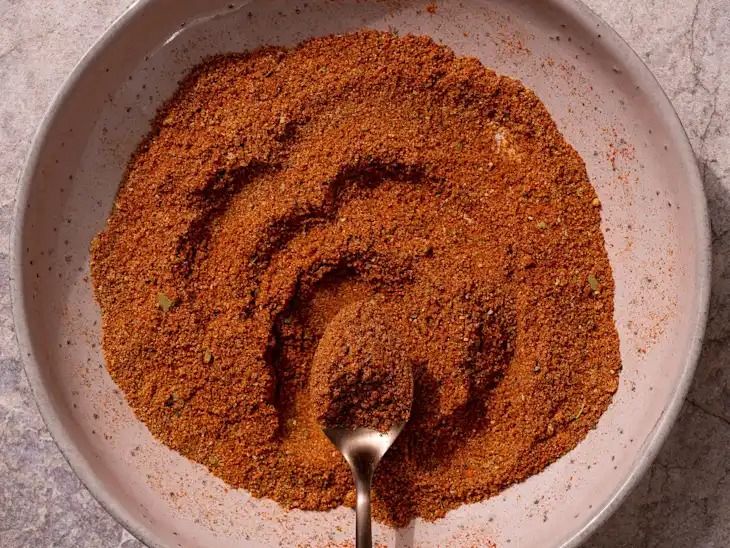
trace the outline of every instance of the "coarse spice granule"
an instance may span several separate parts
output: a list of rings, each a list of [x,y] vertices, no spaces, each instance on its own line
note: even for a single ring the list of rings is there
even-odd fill
[[[616,392],[620,368],[619,341],[613,321],[613,280],[600,229],[600,204],[579,155],[563,138],[538,97],[518,81],[497,75],[472,58],[461,58],[429,38],[367,31],[312,39],[291,50],[271,47],[211,58],[193,70],[156,117],[152,130],[132,158],[106,227],[92,244],[92,275],[103,318],[103,345],[108,369],[136,413],[156,437],[232,485],[292,508],[323,510],[354,502],[354,490],[347,464],[320,431],[308,378],[320,338],[341,311],[372,299],[381,299],[382,321],[393,327],[389,338],[412,368],[414,393],[410,421],[377,470],[373,495],[375,519],[401,526],[417,515],[431,520],[464,503],[481,500],[536,473],[574,447],[593,428]],[[339,328],[362,349],[374,348],[367,329]]]

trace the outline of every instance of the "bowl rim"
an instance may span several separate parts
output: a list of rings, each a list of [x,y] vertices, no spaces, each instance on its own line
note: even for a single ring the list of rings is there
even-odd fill
[[[595,509],[590,520],[563,542],[563,548],[575,547],[589,538],[618,508],[651,465],[667,437],[682,408],[700,356],[709,309],[711,286],[711,234],[707,202],[697,160],[686,132],[670,100],[652,72],[633,49],[615,30],[590,8],[579,0],[547,0],[554,6],[570,14],[587,27],[600,26],[605,40],[623,55],[623,62],[656,99],[655,107],[665,118],[676,152],[684,166],[692,207],[696,213],[694,221],[697,233],[697,310],[691,326],[692,343],[684,360],[683,370],[666,406],[642,447],[633,468],[617,487],[607,502]],[[119,523],[145,545],[153,547],[164,546],[152,530],[131,514],[107,491],[69,437],[56,415],[50,398],[45,389],[29,336],[29,327],[23,301],[24,287],[22,276],[22,236],[26,218],[26,204],[29,198],[31,182],[39,164],[43,144],[47,139],[51,124],[85,72],[90,69],[112,40],[149,6],[159,0],[134,0],[106,29],[79,60],[52,99],[33,137],[16,190],[9,251],[11,305],[15,335],[21,361],[39,411],[56,445],[71,468],[98,503]]]

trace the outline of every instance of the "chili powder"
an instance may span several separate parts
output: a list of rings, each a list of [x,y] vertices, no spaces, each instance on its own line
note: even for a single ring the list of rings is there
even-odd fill
[[[412,367],[413,399],[410,421],[377,470],[374,485],[374,516],[384,522],[403,525],[416,515],[431,520],[464,503],[481,500],[536,473],[574,447],[595,426],[617,388],[620,367],[619,342],[613,319],[613,280],[600,229],[600,206],[579,154],[565,141],[537,95],[515,80],[497,75],[472,58],[462,58],[428,38],[367,31],[309,40],[290,50],[274,47],[210,58],[192,71],[157,115],[150,133],[132,157],[107,225],[92,244],[92,275],[103,318],[103,345],[108,369],[136,413],[158,439],[231,484],[291,508],[324,510],[355,501],[349,468],[320,431],[310,389],[310,371],[320,339],[341,311],[375,299],[384,304],[369,311],[391,327],[391,340],[398,341],[398,359]],[[336,330],[363,351],[381,352],[365,329]]]
[[[401,319],[399,310],[388,310],[393,306],[383,294],[370,299],[358,301],[342,307],[329,322],[317,345],[309,375],[312,405],[319,423],[324,427],[349,429],[368,428],[385,432],[409,419],[413,396],[413,364],[408,356],[415,355],[407,350],[412,341],[402,336],[408,331],[407,325],[400,326],[392,319]]]

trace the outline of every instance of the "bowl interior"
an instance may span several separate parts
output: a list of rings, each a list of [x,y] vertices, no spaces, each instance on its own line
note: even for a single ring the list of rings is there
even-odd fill
[[[309,0],[305,3],[284,0],[241,2],[162,0],[138,3],[115,24],[75,72],[49,114],[37,138],[19,196],[15,235],[15,308],[19,341],[40,408],[64,453],[95,495],[128,527],[151,545],[211,546],[335,544],[352,539],[353,513],[343,508],[327,513],[282,510],[274,503],[228,488],[202,468],[156,442],[133,414],[105,370],[99,347],[99,312],[92,295],[88,265],[90,240],[103,227],[128,157],[147,130],[150,119],[189,68],[208,54],[249,49],[264,44],[294,44],[310,36],[346,32],[363,27],[430,35],[461,54],[475,56],[497,71],[520,79],[537,92],[568,139],[582,155],[603,204],[603,230],[617,285],[615,318],[620,333],[623,370],[616,400],[584,442],[543,472],[489,500],[459,508],[433,524],[418,520],[398,532],[376,524],[375,541],[397,546],[468,545],[555,546],[577,542],[616,504],[623,490],[654,451],[676,411],[692,371],[705,316],[708,264],[706,212],[695,165],[681,127],[654,79],[613,33],[581,6],[569,1],[466,0],[433,4],[437,9],[427,9],[427,1],[380,2]]]

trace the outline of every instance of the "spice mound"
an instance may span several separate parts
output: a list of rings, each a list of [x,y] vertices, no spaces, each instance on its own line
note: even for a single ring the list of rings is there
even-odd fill
[[[399,327],[389,323],[389,314],[385,314],[382,309],[388,305],[382,295],[366,301],[362,301],[343,307],[328,324],[318,344],[313,360],[309,380],[313,393],[312,399],[319,423],[328,428],[369,428],[385,432],[395,426],[406,422],[409,418],[413,393],[412,365],[398,336]]]
[[[103,346],[108,370],[139,418],[158,439],[229,483],[289,508],[323,510],[354,503],[354,489],[348,467],[320,430],[319,417],[341,416],[337,394],[341,383],[395,381],[382,395],[393,413],[373,416],[377,428],[400,416],[411,401],[408,425],[379,465],[373,488],[374,517],[400,526],[417,516],[433,520],[462,504],[482,500],[536,473],[576,446],[596,424],[615,393],[620,369],[619,342],[613,319],[614,284],[600,229],[600,205],[580,157],[564,139],[538,97],[518,81],[497,75],[472,58],[461,58],[428,38],[365,31],[312,39],[292,49],[271,48],[210,58],[191,72],[156,117],[153,128],[132,157],[107,224],[92,244],[92,276],[103,319]],[[400,367],[411,371],[412,399],[402,392]],[[320,384],[335,405],[334,412],[318,400]],[[344,370],[321,377],[337,361]]]

